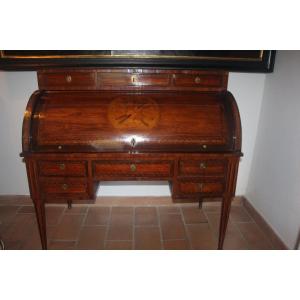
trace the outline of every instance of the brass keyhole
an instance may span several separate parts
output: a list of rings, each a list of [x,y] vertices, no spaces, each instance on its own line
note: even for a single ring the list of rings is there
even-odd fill
[[[137,81],[137,76],[136,75],[132,75],[131,79],[132,83],[137,83],[138,79]]]
[[[133,148],[136,144],[136,140],[133,138],[132,137],[130,144],[131,142],[131,144]]]

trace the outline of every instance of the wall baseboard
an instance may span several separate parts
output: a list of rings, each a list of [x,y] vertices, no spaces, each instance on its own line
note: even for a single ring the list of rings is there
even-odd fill
[[[263,232],[268,238],[276,250],[289,250],[289,249],[273,229],[266,221],[262,215],[257,211],[249,201],[249,200],[244,197],[242,197],[241,201],[244,208],[257,224]]]

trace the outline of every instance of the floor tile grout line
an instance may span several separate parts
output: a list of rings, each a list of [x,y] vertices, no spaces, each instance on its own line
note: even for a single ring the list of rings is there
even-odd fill
[[[247,222],[250,223],[254,223],[258,230],[262,235],[264,239],[272,248],[271,250],[276,250],[275,246],[273,244],[270,240],[265,234],[258,224],[254,221],[255,222]]]
[[[163,237],[161,225],[161,220],[160,216],[161,218],[159,211],[159,207],[157,206],[155,206],[155,209],[157,217],[159,231],[160,235],[161,249],[161,250],[165,250]]]
[[[190,237],[188,232],[187,228],[186,224],[187,225],[185,221],[184,216],[182,209],[182,207],[179,208],[181,217],[184,227],[186,240],[187,240],[189,245],[189,249],[193,249]]]
[[[218,247],[219,230],[218,233],[215,233],[213,229],[212,225],[209,218],[207,214],[208,213],[203,210],[203,212],[208,222],[207,221],[210,231],[211,231],[213,236],[216,243],[216,247],[217,245]],[[226,236],[225,234],[224,242],[225,242]],[[220,220],[220,215],[219,217],[219,222]],[[218,225],[219,227],[219,224]]]
[[[77,238],[77,240],[75,244],[75,248],[78,249],[78,247],[80,236],[83,230],[84,225],[86,221],[90,208],[88,206],[87,208],[83,218],[82,219],[82,220],[79,231]],[[75,215],[74,213],[73,215]]]
[[[136,211],[136,207],[133,207],[133,213],[132,228],[132,249],[135,250],[135,223],[136,215],[135,217]]]
[[[243,239],[246,243],[247,247],[247,250],[250,250],[251,249],[250,244],[244,235],[241,231],[239,227],[240,226],[238,226],[232,222],[236,227],[238,231],[241,235]]]
[[[104,241],[103,245],[105,251],[106,248],[108,239],[108,235],[111,224],[112,214],[112,206],[110,206],[109,209],[109,214],[107,222],[107,226],[106,231],[104,237]]]

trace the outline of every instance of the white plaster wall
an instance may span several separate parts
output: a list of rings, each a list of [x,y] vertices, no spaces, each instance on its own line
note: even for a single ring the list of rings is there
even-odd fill
[[[21,131],[23,115],[29,97],[33,91],[37,89],[36,75],[35,72],[0,72],[0,106],[2,110],[0,121],[0,136],[1,140],[0,157],[0,194],[28,194],[27,182],[24,165],[19,157],[21,150]],[[241,162],[237,187],[237,194],[242,196],[245,192],[249,175],[257,129],[258,119],[262,98],[265,74],[231,73],[229,77],[229,89],[235,96],[239,105],[242,122],[243,132],[243,147],[244,157]],[[133,182],[122,183],[106,183],[101,185],[99,193],[106,196],[133,196],[137,195],[141,196],[145,195],[162,196],[171,195],[167,183],[159,182],[143,182],[139,183]]]
[[[300,51],[279,51],[276,58],[275,73],[266,75],[265,87],[253,162],[248,186],[246,190],[246,196],[256,209],[260,212],[286,244],[289,248],[294,248],[299,234],[300,224],[300,158],[299,154],[300,142]]]

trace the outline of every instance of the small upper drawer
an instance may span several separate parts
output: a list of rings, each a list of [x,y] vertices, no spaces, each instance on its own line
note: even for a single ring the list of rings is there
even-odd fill
[[[98,73],[98,86],[103,88],[108,87],[112,87],[116,88],[121,87],[125,87],[154,86],[152,87],[159,86],[169,86],[169,74],[135,74],[113,73]]]
[[[222,87],[224,84],[224,76],[220,74],[221,75],[215,74],[204,75],[200,74],[198,75],[184,74],[176,74],[174,77],[174,85],[176,86],[189,87],[197,87],[201,88],[205,87],[209,88]]]
[[[124,176],[129,177],[145,177],[150,176],[148,177],[158,176],[167,177],[171,176],[172,172],[172,163],[167,161],[166,162],[162,161],[158,162],[137,162],[131,161],[127,162],[105,161],[99,161],[94,163],[94,175],[98,177],[107,177],[111,176],[116,177]]]
[[[38,163],[40,176],[67,176],[78,177],[82,177],[86,176],[87,173],[86,162],[76,161],[39,161]]]
[[[222,160],[207,160],[203,159],[205,160],[181,160],[179,164],[179,174],[182,175],[190,176],[205,175],[223,175],[225,174],[226,166],[226,161]]]
[[[54,72],[47,72],[39,71],[38,74],[38,78],[39,88],[43,90],[43,89],[52,90],[85,90],[96,89],[96,71],[74,71],[66,72],[68,71],[58,72],[60,71]]]

